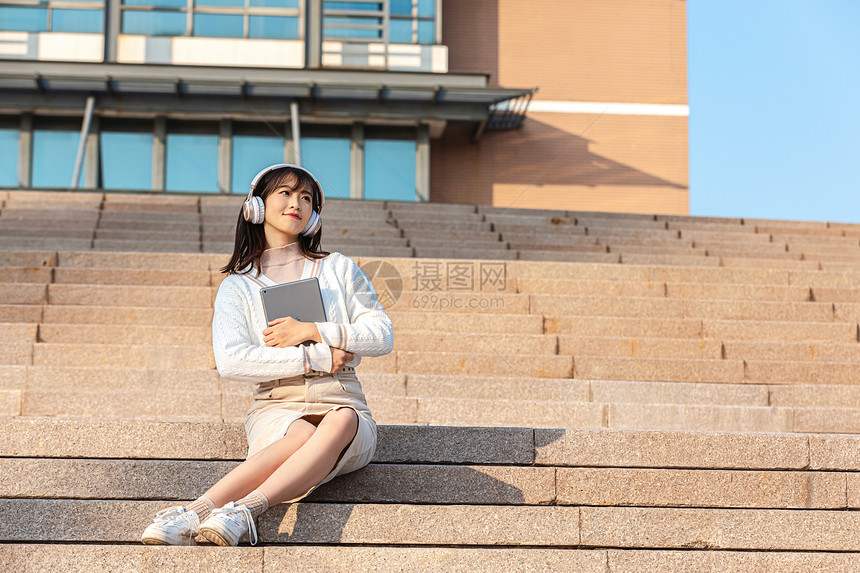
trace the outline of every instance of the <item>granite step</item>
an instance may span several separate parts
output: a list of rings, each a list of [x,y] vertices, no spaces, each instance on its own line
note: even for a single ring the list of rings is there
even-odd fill
[[[794,551],[859,551],[860,545],[853,533],[860,525],[860,516],[855,512],[830,510],[729,509],[547,506],[359,504],[309,503],[276,506],[261,516],[257,530],[263,544],[355,544],[380,543],[408,546],[449,546],[612,547],[679,549],[693,547],[715,547],[738,550],[762,549]],[[32,541],[123,542],[138,542],[141,530],[165,501],[43,500],[0,500],[0,539],[7,542]],[[107,516],[101,520],[91,520],[93,514]],[[51,519],[35,520],[32,515],[47,516]],[[646,533],[640,524],[651,523]]]
[[[538,505],[794,509],[840,509],[856,507],[857,499],[846,494],[847,481],[854,481],[849,473],[812,471],[688,470],[667,469],[441,465],[373,463],[356,472],[342,476],[317,490],[307,498],[307,502],[342,503],[448,504],[533,506]],[[0,488],[1,498],[40,498],[74,500],[189,500],[197,497],[203,484],[229,472],[240,462],[232,461],[55,459],[0,458],[0,473],[6,478]]]

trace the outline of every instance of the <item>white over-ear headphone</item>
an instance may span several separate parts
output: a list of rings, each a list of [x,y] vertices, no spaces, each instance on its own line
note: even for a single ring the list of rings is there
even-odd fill
[[[308,174],[316,184],[320,194],[320,209],[324,206],[325,201],[320,183],[312,173],[299,165],[282,163],[269,166],[260,171],[252,180],[248,197],[243,204],[242,211],[244,220],[253,224],[262,224],[265,219],[265,209],[263,199],[258,195],[254,195],[255,188],[259,181],[264,175],[273,170],[287,167],[300,170]],[[308,222],[300,234],[310,236],[315,235],[321,226],[321,220],[319,215],[316,211],[312,209]]]

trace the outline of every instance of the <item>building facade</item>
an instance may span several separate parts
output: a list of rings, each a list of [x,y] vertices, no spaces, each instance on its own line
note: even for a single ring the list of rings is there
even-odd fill
[[[281,161],[301,163],[319,175],[329,197],[473,203],[507,206],[616,211],[688,213],[685,3],[678,0],[551,1],[481,0],[43,0],[0,0],[0,183],[1,187],[245,193],[251,176],[262,166]]]

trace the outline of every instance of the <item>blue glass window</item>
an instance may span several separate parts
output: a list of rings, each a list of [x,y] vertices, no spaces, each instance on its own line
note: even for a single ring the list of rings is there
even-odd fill
[[[408,19],[404,20],[400,19],[391,19],[389,29],[389,41],[393,43],[412,43],[412,20]]]
[[[324,19],[324,36],[329,37],[373,38],[382,38],[382,30],[378,28],[367,28],[358,26],[378,26],[381,22],[380,18],[354,17],[334,17],[326,16]],[[331,24],[343,24],[348,25],[341,27],[332,27]]]
[[[326,198],[350,198],[350,138],[301,137],[301,143],[302,165],[313,173],[321,183]]]
[[[231,189],[232,193],[248,194],[250,183],[254,176],[262,169],[270,165],[283,162],[284,152],[284,143],[281,138],[272,136],[245,136],[237,135],[233,137],[232,150],[232,174]]]
[[[435,8],[436,0],[418,0],[418,15],[422,17],[431,17],[435,15]]]
[[[244,0],[195,0],[195,6],[223,6],[244,7]]]
[[[103,186],[107,189],[151,189],[152,177],[152,160],[153,138],[152,134],[139,133],[101,132],[101,159],[103,174]]]
[[[186,8],[187,4],[186,0],[123,0],[123,5],[130,6],[148,6],[166,8]]]
[[[416,202],[416,141],[398,140],[368,139],[365,141],[364,194],[365,199],[379,199]]]
[[[255,7],[269,7],[292,8],[298,8],[298,0],[250,0],[250,6]]]
[[[193,18],[194,36],[220,37],[243,37],[243,16],[239,15],[211,14],[195,14]]]
[[[217,192],[218,188],[217,174],[218,168],[218,135],[172,134],[168,133],[166,143],[166,190],[171,191]]]
[[[382,3],[360,2],[330,1],[324,1],[324,9],[329,10],[349,10],[380,11],[382,10]]]
[[[249,38],[286,39],[298,39],[298,18],[294,17],[258,16],[250,16],[249,21]]]
[[[52,12],[52,21],[51,25],[52,31],[65,32],[90,33],[102,33],[104,21],[103,11],[97,10],[55,9]]]
[[[47,8],[29,7],[0,6],[0,29],[11,31],[20,31],[39,32],[47,30]]]
[[[136,11],[124,11],[122,15],[122,33],[129,34],[154,35],[184,35],[186,30],[186,14],[181,12],[172,12],[154,11],[150,12]]]
[[[19,141],[18,130],[12,129],[0,129],[0,186],[9,187],[14,187],[18,185],[18,163]]]
[[[423,44],[433,44],[435,40],[434,35],[434,22],[430,20],[418,20],[418,43]]]
[[[389,7],[391,15],[404,15],[411,16],[412,12],[412,0],[390,0]]]
[[[44,187],[69,188],[74,170],[74,165],[80,133],[73,131],[37,130],[33,131],[32,182],[33,187]],[[84,170],[81,169],[78,184],[82,183]]]

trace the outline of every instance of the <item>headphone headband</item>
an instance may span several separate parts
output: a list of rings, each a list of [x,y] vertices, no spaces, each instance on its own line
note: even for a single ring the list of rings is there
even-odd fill
[[[324,196],[321,185],[317,178],[308,170],[300,165],[284,163],[271,165],[263,169],[252,179],[248,196],[248,200],[250,200],[254,193],[256,186],[261,178],[272,170],[288,167],[302,171],[311,177],[317,186],[320,194],[320,209],[324,206],[325,202]]]

